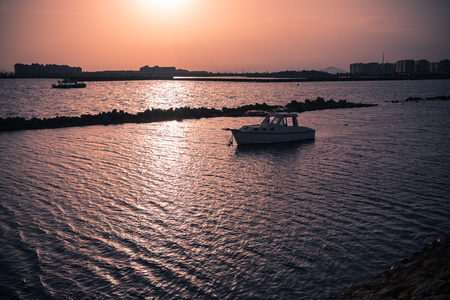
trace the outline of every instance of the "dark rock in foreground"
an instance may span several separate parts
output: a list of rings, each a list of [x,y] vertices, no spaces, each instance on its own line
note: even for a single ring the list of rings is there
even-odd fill
[[[422,252],[414,253],[411,259],[403,259],[402,262],[405,265],[393,267],[389,270],[364,283],[359,283],[352,286],[339,300],[358,299],[450,299],[450,237],[444,237],[425,246]]]
[[[130,123],[145,123],[176,120],[205,118],[218,117],[236,117],[248,115],[248,111],[262,111],[266,114],[268,112],[279,111],[300,112],[316,110],[344,108],[364,107],[375,106],[376,104],[351,103],[341,99],[337,102],[332,99],[327,101],[319,97],[315,100],[307,100],[303,103],[295,100],[283,107],[264,104],[247,105],[234,108],[228,108],[224,107],[220,110],[213,108],[195,108],[185,107],[165,110],[159,109],[147,109],[146,111],[133,114],[122,111],[114,110],[110,112],[103,112],[96,115],[82,115],[79,117],[60,117],[39,119],[35,118],[28,120],[18,117],[12,118],[0,119],[0,131],[11,131],[37,129],[59,128],[80,126],[103,125]]]

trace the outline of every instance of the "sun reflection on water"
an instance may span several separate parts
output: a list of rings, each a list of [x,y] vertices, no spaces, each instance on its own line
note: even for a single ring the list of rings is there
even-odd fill
[[[299,119],[317,130],[317,140],[306,143],[245,148],[227,145],[231,133],[220,128],[235,128],[260,121],[253,117],[204,119],[140,124],[129,124],[58,129],[3,134],[4,147],[0,147],[3,157],[4,183],[10,190],[0,189],[3,197],[2,215],[18,217],[3,240],[23,254],[22,269],[37,269],[38,273],[25,279],[40,278],[58,298],[68,298],[60,293],[60,286],[68,286],[70,292],[105,298],[114,293],[128,293],[132,290],[149,298],[195,298],[200,291],[213,298],[285,297],[305,292],[305,287],[312,291],[306,299],[321,297],[324,289],[334,285],[329,295],[339,294],[342,285],[350,285],[369,272],[376,273],[372,265],[382,265],[396,256],[404,255],[398,250],[417,238],[443,232],[448,226],[443,175],[448,173],[444,166],[448,148],[442,131],[430,131],[424,144],[423,128],[442,128],[428,114],[412,105],[407,106],[388,105],[370,109],[303,112]],[[409,138],[400,140],[385,133],[397,126],[399,132],[409,132]],[[398,109],[414,122],[404,124],[398,120]],[[429,145],[438,151],[430,164]],[[16,226],[21,231],[16,240],[11,234]],[[37,252],[39,258],[21,251]],[[414,159],[404,161],[404,152]],[[438,105],[447,108],[447,103],[425,104]],[[417,188],[417,180],[425,184]],[[370,117],[378,114],[380,120]]]

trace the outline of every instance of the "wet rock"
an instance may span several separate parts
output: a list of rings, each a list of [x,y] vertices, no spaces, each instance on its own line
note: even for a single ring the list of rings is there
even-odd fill
[[[432,100],[440,100],[445,101],[450,100],[450,95],[448,96],[444,96],[426,97],[425,98],[419,97],[409,97],[406,99],[404,100],[407,102],[411,101],[415,101]]]
[[[403,259],[404,265],[391,268],[391,270],[384,272],[365,283],[358,283],[354,285],[342,296],[338,299],[344,300],[345,299],[450,299],[450,237],[444,237],[425,246],[423,251],[414,253],[411,259]]]
[[[299,112],[323,109],[348,108],[374,106],[374,104],[351,103],[344,100],[337,102],[331,99],[327,101],[320,97],[313,101],[307,100],[303,103],[293,101],[285,106],[269,105],[265,103],[262,104],[246,105],[234,108],[227,108],[225,107],[220,110],[213,108],[193,108],[187,107],[175,108],[171,108],[167,110],[158,109],[146,110],[133,115],[122,110],[118,111],[115,109],[110,112],[103,112],[96,115],[85,114],[78,117],[60,117],[39,119],[35,118],[28,120],[21,118],[0,118],[0,131],[9,131],[68,127],[98,125],[105,125],[129,123],[145,123],[165,121],[219,117],[232,117],[247,116],[249,111],[258,111],[260,115],[264,115],[270,112],[280,111]]]

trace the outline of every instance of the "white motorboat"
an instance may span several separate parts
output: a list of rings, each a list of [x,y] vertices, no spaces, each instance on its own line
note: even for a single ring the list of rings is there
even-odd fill
[[[75,80],[67,79],[63,79],[65,80],[60,80],[59,79],[58,84],[52,84],[52,88],[85,88],[86,86],[86,84]]]
[[[311,128],[298,125],[297,114],[293,113],[271,113],[258,125],[248,125],[244,126],[239,129],[231,129],[234,138],[238,144],[263,144],[278,143],[299,141],[306,140],[310,140],[315,138],[315,130]]]

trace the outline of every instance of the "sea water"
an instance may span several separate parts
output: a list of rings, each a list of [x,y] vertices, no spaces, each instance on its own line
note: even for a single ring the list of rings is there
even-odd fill
[[[407,97],[430,97],[450,94],[450,80],[290,83],[209,82],[175,81],[88,82],[86,89],[66,90],[51,89],[52,79],[2,79],[0,83],[0,117],[46,118],[104,112],[116,109],[133,113],[153,108],[198,107],[218,108],[260,103],[283,105],[293,100],[322,98],[379,104],[373,107],[305,112],[299,115],[300,124],[316,129],[316,140],[307,142],[255,147],[228,146],[231,133],[223,129],[261,122],[255,117],[198,119],[155,123],[81,127],[0,133],[0,298],[43,299],[211,299],[273,298],[278,299],[335,299],[353,284],[368,279],[389,268],[433,240],[450,233],[450,101],[433,100],[404,102]]]

